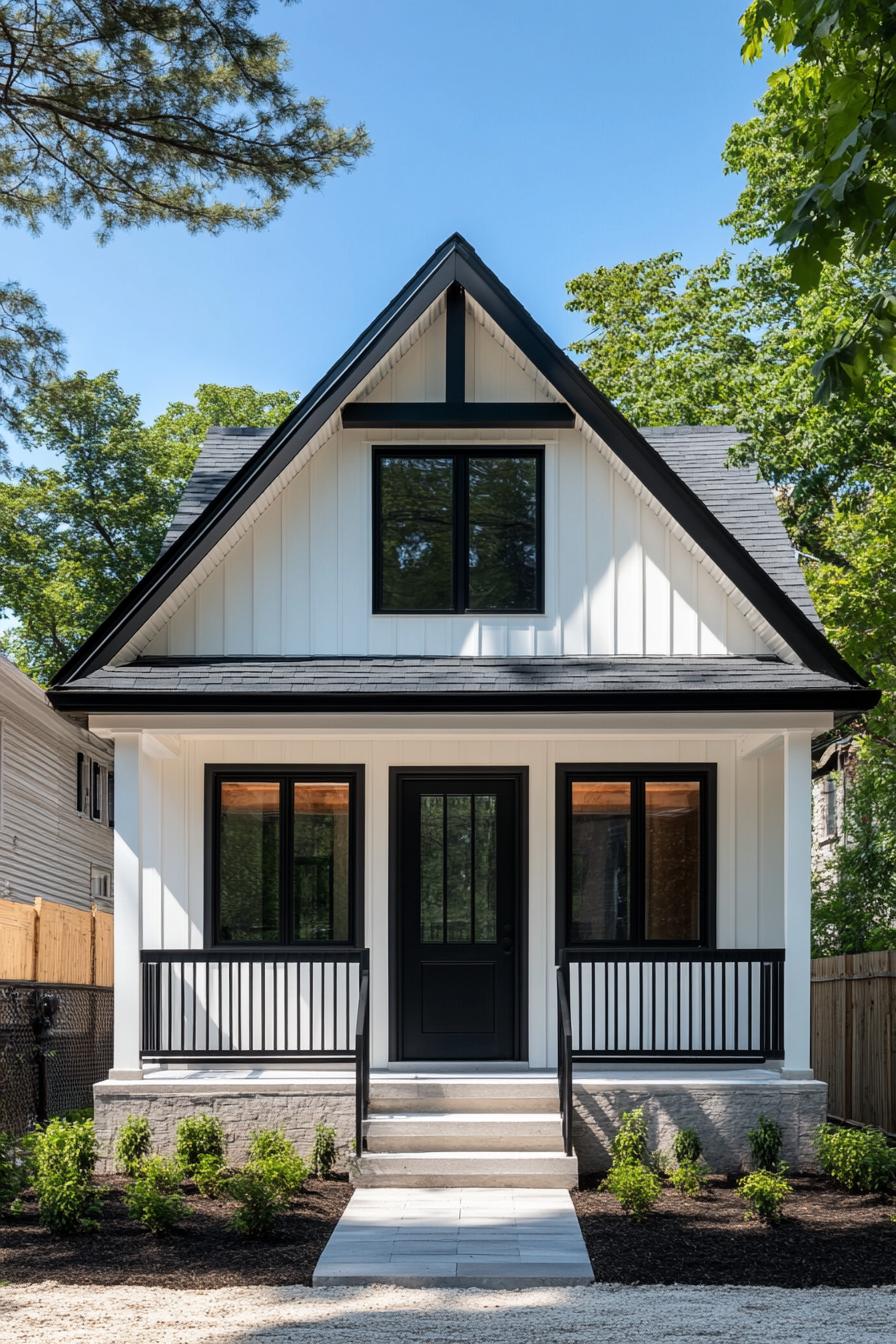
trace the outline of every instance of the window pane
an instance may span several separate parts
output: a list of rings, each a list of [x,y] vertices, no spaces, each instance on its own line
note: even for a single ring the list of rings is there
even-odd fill
[[[697,781],[674,781],[670,782],[648,782],[645,786],[646,861],[645,888],[646,901],[645,926],[647,939],[694,941],[699,938],[700,786]]]
[[[577,781],[572,784],[571,921],[570,935],[574,942],[626,940],[630,935],[630,871],[631,785],[626,781],[609,781],[595,782]]]
[[[454,608],[453,549],[453,466],[451,458],[428,458],[391,457],[379,459],[381,514],[382,609],[390,611],[446,611]]]
[[[219,937],[222,942],[280,942],[280,785],[276,782],[221,782],[219,881]]]
[[[440,795],[422,795],[420,801],[420,895],[421,943],[440,943],[444,941],[444,798]]]
[[[537,463],[533,457],[469,457],[469,603],[472,610],[491,611],[533,610],[537,605],[538,540],[537,531]]]
[[[350,930],[349,825],[350,789],[348,782],[296,782],[293,789],[293,852],[295,924],[294,935],[298,941],[349,941]]]
[[[471,939],[472,876],[471,863],[472,837],[472,799],[469,794],[447,796],[447,942],[452,943],[469,943]]]
[[[475,942],[496,942],[496,879],[497,867],[496,844],[496,823],[497,801],[495,794],[476,794],[475,799]]]

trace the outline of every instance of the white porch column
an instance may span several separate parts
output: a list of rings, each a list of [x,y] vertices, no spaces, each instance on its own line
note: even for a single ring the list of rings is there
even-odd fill
[[[810,914],[811,886],[811,733],[804,731],[787,731],[784,737],[784,931],[785,955],[784,992],[784,1073],[789,1076],[810,1076],[810,975],[811,937]]]
[[[139,733],[124,733],[115,737],[114,919],[114,1063],[109,1077],[121,1079],[141,1076],[140,1043],[141,853],[141,739]]]

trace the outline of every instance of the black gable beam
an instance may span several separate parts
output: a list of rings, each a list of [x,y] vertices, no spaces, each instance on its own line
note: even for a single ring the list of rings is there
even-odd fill
[[[360,402],[343,406],[342,419],[344,428],[389,429],[401,428],[422,429],[521,429],[525,428],[550,429],[573,427],[576,419],[571,409],[565,403],[504,403],[490,402],[374,403]]]
[[[456,282],[448,287],[446,295],[445,388],[445,402],[455,404],[463,403],[465,399],[465,300],[463,288]]]

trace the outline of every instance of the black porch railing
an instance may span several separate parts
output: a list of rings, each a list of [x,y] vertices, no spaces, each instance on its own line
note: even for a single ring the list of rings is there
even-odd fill
[[[780,949],[684,949],[628,947],[561,950],[557,970],[558,1078],[564,1147],[567,1155],[572,1155],[573,1093],[573,1064],[607,1061],[761,1061],[784,1058],[784,951]]]

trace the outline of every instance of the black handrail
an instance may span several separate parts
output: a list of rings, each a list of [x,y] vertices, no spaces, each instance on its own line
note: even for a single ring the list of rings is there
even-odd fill
[[[356,1127],[355,1148],[359,1158],[366,1143],[364,1131],[364,1123],[367,1117],[369,1105],[370,1084],[369,969],[366,960],[362,965],[359,989],[355,1036],[356,1105],[355,1109]]]
[[[573,1150],[572,1135],[573,1113],[572,1084],[572,1033],[568,984],[568,966],[561,966],[556,969],[558,1007],[558,1082],[564,1151],[567,1156],[572,1156]]]

